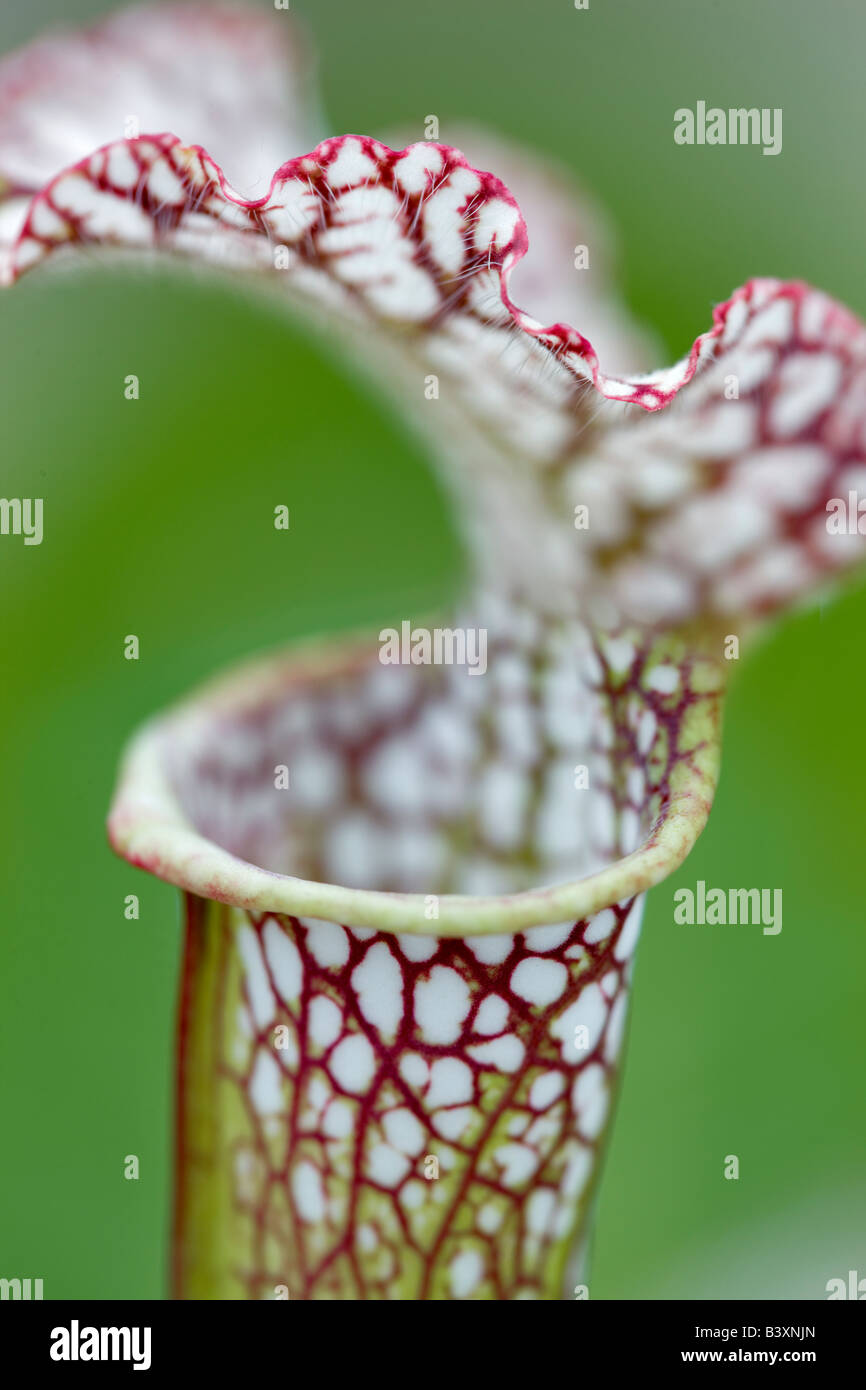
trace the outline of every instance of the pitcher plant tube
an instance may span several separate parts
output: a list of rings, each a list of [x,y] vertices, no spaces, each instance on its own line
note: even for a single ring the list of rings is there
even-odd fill
[[[429,627],[306,645],[232,672],[146,726],[128,748],[108,820],[111,843],[124,858],[184,890],[187,920],[180,1021],[173,1295],[180,1298],[424,1299],[561,1299],[579,1284],[618,1068],[644,893],[680,865],[706,822],[716,783],[727,648],[862,558],[863,537],[831,524],[835,501],[866,487],[866,328],[847,310],[807,284],[752,279],[715,310],[711,326],[673,368],[647,372],[647,343],[606,281],[596,220],[560,174],[480,132],[466,134],[467,153],[430,139],[397,148],[363,135],[317,139],[308,47],[289,18],[214,7],[174,6],[125,12],[83,34],[41,40],[0,65],[0,268],[3,284],[87,248],[200,265],[277,298],[340,348],[425,435],[466,540],[471,576],[458,609]],[[533,240],[521,277],[529,313],[512,300],[510,283]],[[573,246],[593,243],[593,268],[574,273]]]

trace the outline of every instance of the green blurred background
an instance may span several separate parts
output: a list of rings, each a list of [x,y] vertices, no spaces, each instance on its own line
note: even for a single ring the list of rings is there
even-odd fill
[[[175,892],[112,858],[102,828],[120,746],[140,721],[219,667],[289,638],[421,612],[452,589],[461,563],[445,503],[422,455],[371,397],[299,330],[225,289],[180,277],[89,269],[78,275],[27,279],[2,299],[0,406],[3,496],[45,496],[46,536],[43,546],[0,545],[0,730],[3,968],[0,983],[0,1275],[43,1277],[46,1297],[155,1298],[164,1295],[170,1179],[171,1062],[180,931]],[[625,1081],[600,1200],[592,1297],[823,1297],[827,1279],[866,1269],[866,1179],[863,838],[866,589],[861,585],[790,620],[740,663],[728,705],[724,776],[709,827],[681,873],[650,896],[639,960]],[[752,274],[807,277],[865,314],[862,54],[866,49],[866,10],[855,0],[819,6],[808,0],[595,0],[581,13],[569,1],[455,0],[397,8],[391,0],[293,0],[316,36],[330,133],[423,128],[424,116],[485,123],[569,164],[609,209],[620,232],[623,278],[631,307],[659,332],[672,362],[708,323],[711,305]],[[783,933],[674,927],[671,892],[702,877],[710,884],[783,887]],[[672,112],[701,98],[711,104],[784,108],[784,151],[774,159],[753,148],[676,148]],[[9,49],[55,22],[106,13],[99,0],[39,0],[0,15],[0,49]],[[291,532],[273,531],[273,505],[291,506]],[[142,660],[123,661],[122,640],[138,633]],[[141,1181],[123,1180],[124,1155],[141,1157]],[[123,376],[140,376],[141,400],[123,400]],[[122,900],[140,894],[141,920],[125,921]],[[740,1156],[740,1181],[723,1179],[724,1155]]]

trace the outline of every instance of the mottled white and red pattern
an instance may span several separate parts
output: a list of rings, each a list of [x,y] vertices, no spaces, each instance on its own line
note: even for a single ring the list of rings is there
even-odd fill
[[[175,1287],[185,1297],[267,1297],[284,1285],[294,1298],[557,1298],[565,1269],[579,1272],[580,1249],[571,1250],[590,1203],[626,1015],[626,997],[644,900],[634,893],[582,919],[476,935],[443,935],[451,892],[507,893],[515,906],[530,885],[585,876],[655,842],[672,811],[675,783],[708,808],[719,687],[708,662],[671,664],[638,642],[584,646],[585,635],[557,625],[527,649],[527,632],[498,636],[487,684],[455,671],[380,666],[373,651],[324,678],[307,679],[290,660],[273,680],[242,680],[219,697],[194,701],[158,726],[155,761],[169,776],[185,820],[203,838],[189,847],[197,862],[215,844],[229,853],[201,894],[189,894]],[[295,891],[292,875],[422,897],[426,931],[407,912],[406,931],[382,930],[293,913],[230,906],[248,898],[263,867],[272,873],[271,901]],[[116,844],[154,809],[133,775],[118,797],[110,824]],[[123,852],[145,866],[185,884],[183,854],[169,841],[170,865],[159,859],[159,841],[140,837]],[[218,1187],[226,1251],[202,1259],[201,1211]],[[271,772],[281,763],[293,772],[290,792],[275,790]],[[574,763],[589,770],[590,786],[575,791]],[[537,679],[525,680],[528,649]]]
[[[281,64],[304,67],[287,22],[187,6],[124,15],[78,39],[50,41],[0,64],[0,284],[82,247],[178,257],[269,289],[331,332],[429,438],[471,550],[473,582],[460,614],[442,621],[489,633],[488,672],[475,680],[463,669],[380,666],[375,643],[349,644],[312,675],[303,657],[243,674],[154,723],[132,744],[110,816],[111,842],[126,858],[188,891],[188,935],[183,995],[175,1290],[180,1296],[334,1298],[556,1298],[586,1220],[623,1025],[643,892],[681,862],[705,822],[716,780],[723,635],[784,607],[863,556],[864,536],[828,533],[826,503],[866,489],[866,328],[841,306],[802,283],[753,279],[715,310],[712,325],[672,369],[638,375],[646,342],[608,293],[597,250],[585,280],[570,260],[575,243],[597,239],[559,181],[484,137],[470,154],[427,140],[396,151],[368,136],[303,139],[303,103],[279,90]],[[502,178],[477,166],[489,161],[525,192],[529,228]],[[120,139],[124,118],[154,113],[150,133]],[[517,266],[529,312],[515,304],[509,285]],[[289,768],[289,789],[274,785],[278,766]]]
[[[370,356],[374,323],[393,390],[438,439],[485,582],[528,595],[535,605],[568,611],[578,598],[600,594],[615,607],[614,620],[671,624],[704,612],[727,616],[769,613],[862,556],[864,539],[827,534],[825,501],[862,486],[866,477],[866,330],[845,309],[804,284],[755,279],[715,311],[713,325],[674,368],[630,380],[604,374],[589,339],[563,323],[544,326],[510,301],[508,277],[527,249],[527,232],[515,201],[497,177],[474,169],[460,152],[428,142],[394,153],[375,140],[353,135],[331,140],[281,166],[266,194],[252,202],[237,195],[206,151],[162,135],[113,142],[54,179],[33,201],[6,262],[9,281],[57,250],[91,244],[181,253],[225,268],[267,271],[279,289],[322,316]],[[444,401],[424,401],[425,372],[436,373]],[[589,507],[587,529],[574,530],[574,507]]]
[[[219,1140],[231,1156],[230,1222],[234,1259],[206,1289],[210,1296],[272,1297],[280,1285],[301,1299],[556,1298],[573,1237],[584,1216],[606,1122],[625,1017],[629,968],[642,905],[625,902],[593,920],[508,935],[449,940],[345,928],[335,923],[270,915],[245,920],[228,908],[191,899],[190,928],[220,983],[204,1004],[211,1020],[216,1004],[218,1049],[204,1089],[215,1115],[232,1116]],[[181,1191],[207,1183],[212,1152],[181,1151]],[[184,1200],[180,1203],[178,1286],[203,1293],[188,1263]],[[242,962],[239,979],[231,974],[238,949]]]
[[[661,753],[665,721],[678,725],[704,693],[692,690],[690,669],[651,660],[645,641],[590,639],[584,627],[573,623],[539,624],[530,613],[510,610],[495,615],[490,603],[474,614],[487,624],[489,671],[478,680],[459,667],[383,667],[373,646],[352,670],[262,704],[247,717],[203,717],[198,707],[173,722],[164,755],[183,813],[205,838],[268,870],[351,887],[402,893],[513,894],[541,885],[575,880],[638,848],[659,810],[678,751],[675,740]],[[290,796],[273,784],[277,765],[291,770]],[[650,770],[648,755],[654,744],[658,753]]]

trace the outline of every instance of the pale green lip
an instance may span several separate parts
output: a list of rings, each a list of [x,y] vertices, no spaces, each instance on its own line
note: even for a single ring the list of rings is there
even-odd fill
[[[636,851],[577,881],[501,896],[442,895],[438,900],[439,919],[432,923],[425,911],[427,895],[355,889],[271,872],[239,858],[200,834],[185,816],[166,772],[166,752],[192,729],[199,730],[215,717],[246,716],[303,687],[358,668],[370,659],[370,643],[353,638],[341,643],[312,643],[244,664],[203,687],[167,713],[145,725],[127,749],[108,819],[109,842],[122,857],[184,890],[250,911],[318,917],[352,926],[447,937],[504,932],[590,917],[604,908],[643,892],[669,875],[686,857],[707,821],[718,777],[721,677],[716,666],[703,661],[693,674],[701,688],[701,697],[686,714],[678,730],[677,760],[670,777],[670,794],[650,834]]]

